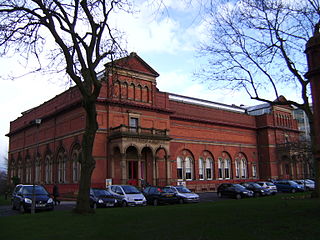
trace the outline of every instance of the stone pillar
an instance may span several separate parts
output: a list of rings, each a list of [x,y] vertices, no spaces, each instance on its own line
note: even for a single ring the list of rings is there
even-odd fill
[[[126,158],[126,154],[121,154],[121,160],[120,164],[121,168],[121,183],[123,184],[127,184],[127,169]]]
[[[157,166],[156,162],[156,158],[154,155],[152,160],[153,168],[153,183],[152,183],[154,186],[157,185],[157,175],[156,172],[157,174],[156,164]]]
[[[312,99],[313,109],[313,116],[314,138],[314,165],[316,185],[316,189],[315,194],[320,198],[320,185],[319,187],[320,179],[320,167],[319,169],[320,161],[320,36],[319,29],[316,29],[314,36],[310,38],[306,45],[306,49],[305,52],[307,56],[308,66],[308,71],[305,76],[310,82],[311,86]]]

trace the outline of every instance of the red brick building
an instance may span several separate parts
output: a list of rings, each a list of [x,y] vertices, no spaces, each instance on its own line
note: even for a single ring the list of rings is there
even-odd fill
[[[106,70],[99,76],[104,85],[96,104],[98,114],[97,119],[99,126],[94,145],[94,155],[96,166],[92,178],[92,184],[96,186],[105,186],[107,179],[114,184],[126,183],[140,186],[145,182],[156,185],[176,184],[180,181],[185,182],[188,187],[197,191],[214,191],[219,184],[226,181],[237,182],[250,180],[276,178],[298,178],[302,176],[303,166],[297,162],[293,162],[289,152],[282,152],[280,157],[277,145],[298,140],[297,122],[292,118],[291,108],[287,106],[279,106],[261,105],[261,109],[258,107],[246,109],[168,93],[159,91],[156,86],[156,78],[160,75],[133,52],[127,57],[119,60],[112,64],[106,64]],[[54,182],[59,182],[61,192],[76,192],[79,179],[80,168],[77,157],[81,149],[81,141],[85,123],[85,113],[81,106],[81,97],[77,88],[73,87],[39,106],[25,112],[10,124],[9,165],[8,172],[9,178],[16,176],[24,183],[31,183],[34,179],[36,183],[44,184],[50,189]],[[41,119],[41,124],[34,123],[36,119]]]

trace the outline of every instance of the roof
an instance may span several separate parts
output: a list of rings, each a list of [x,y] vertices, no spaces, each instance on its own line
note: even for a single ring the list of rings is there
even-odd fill
[[[134,52],[131,52],[130,55],[129,55],[125,57],[106,64],[104,65],[107,67],[116,67],[122,69],[128,70],[140,73],[149,75],[154,77],[158,77],[160,75],[156,71]]]

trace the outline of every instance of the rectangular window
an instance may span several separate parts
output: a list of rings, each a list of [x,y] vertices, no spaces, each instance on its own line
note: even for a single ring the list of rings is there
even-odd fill
[[[129,127],[130,127],[130,131],[133,132],[137,132],[138,130],[138,120],[140,119],[136,118],[132,118],[134,117],[130,118]]]
[[[257,177],[257,169],[256,165],[252,165],[252,177],[255,178]]]

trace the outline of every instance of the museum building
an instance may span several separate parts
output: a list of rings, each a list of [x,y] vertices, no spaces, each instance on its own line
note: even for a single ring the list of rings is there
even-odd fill
[[[134,52],[126,57],[105,65],[105,70],[98,75],[103,84],[100,95],[96,102],[98,129],[95,139],[93,154],[96,164],[92,177],[92,186],[103,187],[107,184],[128,184],[141,186],[147,183],[153,185],[184,184],[194,191],[214,191],[221,182],[238,182],[262,179],[301,178],[306,172],[302,162],[292,161],[294,153],[277,150],[279,146],[291,142],[298,142],[299,132],[290,106],[263,104],[249,108],[223,104],[159,91],[156,80],[159,74]],[[21,183],[32,183],[43,184],[50,190],[56,181],[59,185],[61,193],[76,193],[80,176],[80,165],[78,161],[85,124],[85,112],[81,104],[81,94],[75,86],[46,102],[25,112],[18,118],[10,123],[8,165],[8,176],[18,178]],[[277,101],[281,102],[281,96]]]

